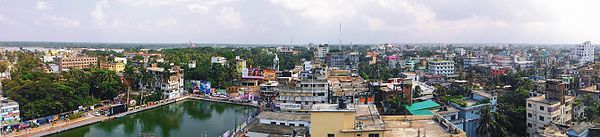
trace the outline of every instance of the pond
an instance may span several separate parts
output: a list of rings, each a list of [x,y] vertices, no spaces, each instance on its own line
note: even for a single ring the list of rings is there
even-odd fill
[[[52,137],[79,137],[83,136],[90,137],[122,137],[126,136],[133,137],[137,137],[141,134],[149,134],[155,137],[205,136],[210,137],[217,137],[234,128],[235,124],[241,124],[244,118],[256,111],[256,108],[245,106],[230,104],[204,101],[186,100],[188,101],[179,102],[140,112],[126,116],[89,125],[73,129],[52,135]]]

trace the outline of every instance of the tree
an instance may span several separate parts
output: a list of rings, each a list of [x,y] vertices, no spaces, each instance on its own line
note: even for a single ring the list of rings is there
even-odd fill
[[[495,112],[491,112],[491,107],[489,106],[485,106],[487,107],[483,107],[480,111],[480,117],[479,126],[477,129],[477,133],[479,136],[486,137],[507,137],[508,133],[505,128],[500,125],[495,119],[497,114]]]
[[[526,136],[526,128],[527,130],[526,123],[526,100],[529,96],[528,95],[528,91],[532,89],[526,89],[530,86],[517,86],[515,91],[511,93],[504,94],[498,98],[498,106],[497,111],[498,115],[498,121],[503,127],[509,131],[509,133],[513,134],[517,136]]]
[[[10,63],[7,61],[0,61],[0,72],[5,72],[9,69]]]
[[[420,86],[416,86],[414,90],[414,93],[415,97],[420,97],[422,93],[422,88],[421,90]]]
[[[588,121],[595,121],[600,120],[600,102],[596,102],[596,103],[591,104],[585,108],[584,113],[587,120]]]
[[[110,100],[117,96],[119,92],[124,90],[123,86],[119,78],[114,71],[104,70],[100,70],[92,69],[91,72],[90,88],[90,92],[92,96],[98,98],[102,100]]]

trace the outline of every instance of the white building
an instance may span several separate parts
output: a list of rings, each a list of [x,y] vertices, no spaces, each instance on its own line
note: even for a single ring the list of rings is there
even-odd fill
[[[460,56],[465,56],[467,52],[466,51],[464,48],[457,48],[454,50],[456,51],[454,52]]]
[[[1,115],[0,121],[3,128],[5,125],[9,125],[17,123],[21,121],[20,114],[19,105],[17,102],[9,100],[3,99],[2,98],[0,105],[0,117]]]
[[[120,63],[127,64],[127,58],[123,57],[114,57],[114,61],[117,63]]]
[[[190,60],[188,64],[188,68],[196,68],[196,60]]]
[[[308,110],[313,104],[328,103],[328,97],[329,85],[325,75],[322,75],[313,73],[307,77],[295,82],[295,84],[283,85],[280,83],[277,89],[279,94],[276,98],[276,103],[280,105],[280,108],[284,111],[297,111]]]
[[[587,41],[582,44],[577,46],[574,51],[573,59],[579,62],[580,63],[585,63],[594,61],[594,47],[591,43],[590,41]]]
[[[163,94],[169,98],[175,98],[182,94],[182,93],[186,91],[183,89],[184,83],[184,71],[178,66],[171,66],[173,67],[165,71],[165,68],[157,67],[156,64],[152,64],[152,66],[147,68],[147,71],[153,74],[153,81],[151,85],[146,85],[153,89],[163,91]],[[169,74],[165,75],[166,72],[169,72]]]
[[[329,52],[329,48],[328,44],[319,44],[317,47],[316,56],[319,60],[319,61],[323,63],[324,62],[326,57]]]
[[[526,107],[527,111],[527,132],[528,136],[537,136],[541,133],[538,133],[539,130],[547,127],[553,124],[572,125],[573,104],[575,97],[571,96],[567,96],[566,84],[564,82],[557,80],[546,80],[547,90],[545,95],[533,97],[528,98]]]
[[[443,60],[435,59],[437,60],[432,60],[428,62],[428,73],[432,75],[439,75],[449,77],[454,77],[455,75],[455,66],[454,68],[455,63],[454,61],[448,60]]]
[[[216,63],[224,65],[227,61],[228,60],[224,57],[211,57],[211,63]]]

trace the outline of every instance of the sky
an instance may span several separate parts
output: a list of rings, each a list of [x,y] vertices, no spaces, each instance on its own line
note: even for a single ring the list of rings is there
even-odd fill
[[[0,41],[39,41],[84,42],[183,43],[190,41],[197,43],[281,44],[331,43],[338,44],[340,39],[343,44],[390,43],[581,43],[585,41],[600,42],[600,1],[596,0],[0,0]]]

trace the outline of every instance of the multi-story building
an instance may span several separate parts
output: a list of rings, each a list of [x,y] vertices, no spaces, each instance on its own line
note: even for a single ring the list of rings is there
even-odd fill
[[[277,89],[279,94],[276,98],[276,102],[280,105],[281,109],[285,111],[289,110],[292,111],[297,111],[308,110],[313,104],[328,103],[328,90],[329,88],[327,80],[324,73],[312,73],[310,76],[284,84],[280,83]]]
[[[527,99],[527,107],[526,105],[527,112],[526,116],[527,120],[527,132],[528,136],[534,136],[539,135],[538,130],[543,129],[553,124],[566,125],[572,124],[572,120],[573,110],[572,108],[574,100],[575,100],[573,96],[567,96],[567,88],[566,83],[559,80],[551,79],[546,81],[546,94],[541,96],[531,97]]]
[[[88,68],[91,66],[97,66],[98,64],[98,62],[96,57],[85,57],[81,56],[80,57],[76,57],[60,58],[59,60],[59,64],[62,72],[70,69],[83,69]]]
[[[358,76],[329,76],[327,79],[329,83],[330,96],[329,100],[333,103],[337,102],[338,97],[339,98],[343,98],[350,99],[350,103],[353,103],[358,102],[359,96],[360,96],[368,91],[367,85],[365,80],[362,77]]]
[[[21,121],[20,114],[19,105],[17,102],[9,100],[3,99],[2,99],[0,103],[0,113],[1,119],[0,119],[2,127],[3,127],[6,125],[12,125]]]
[[[467,136],[478,136],[477,129],[480,126],[479,121],[481,117],[480,112],[484,107],[490,107],[492,112],[496,111],[494,110],[497,103],[497,97],[496,93],[490,91],[486,92],[486,91],[473,90],[470,94],[470,97],[466,97],[459,100],[449,101],[449,105],[454,108],[447,108],[447,111],[438,112],[437,113],[442,115],[446,117],[449,116],[452,123],[457,126],[464,131],[465,131]],[[452,112],[453,113],[448,113],[448,112]],[[449,111],[448,110],[453,110]]]
[[[259,87],[259,95],[260,99],[268,104],[273,104],[276,96],[277,98],[278,92],[277,88],[279,84],[277,81],[268,81],[268,82],[260,84]]]
[[[590,78],[590,80],[582,80],[580,83],[581,85],[586,86],[592,85],[591,76],[600,76],[600,61],[596,62],[595,62],[586,66],[581,67],[577,70],[579,70],[579,74],[583,77],[582,78],[585,76],[589,76],[587,77]]]
[[[438,75],[448,77],[456,77],[455,72],[455,65],[454,61],[448,60],[444,60],[436,59],[428,62],[428,73],[431,75]]]
[[[118,63],[100,63],[100,68],[103,69],[114,71],[117,73],[123,72],[125,67],[125,64],[121,62],[116,62]]]
[[[358,68],[359,60],[359,56],[360,56],[358,52],[347,52],[338,51],[334,52],[330,52],[327,56],[327,65],[330,67],[334,67],[336,68],[349,70]]]
[[[326,60],[327,55],[329,52],[329,45],[327,44],[319,44],[317,47],[316,56],[319,62],[324,63]]]
[[[574,52],[572,56],[573,60],[577,61],[579,63],[586,63],[594,61],[594,47],[591,43],[590,41],[587,41],[582,44],[577,46],[573,51]]]
[[[466,57],[464,58],[463,59],[463,63],[464,67],[468,68],[471,67],[479,65],[483,63],[483,59],[482,58],[474,57]]]
[[[146,70],[154,76],[152,84],[146,86],[150,86],[150,88],[157,90],[163,91],[163,94],[169,98],[176,98],[184,92],[183,85],[184,87],[184,71],[178,66],[173,66],[169,69],[166,69],[161,67],[157,67],[157,65],[152,63],[151,67],[146,68]]]
[[[127,58],[123,57],[114,57],[114,62],[120,63],[119,62],[121,63],[126,64],[127,64]]]

